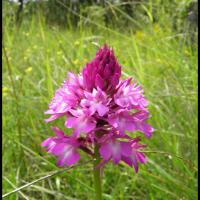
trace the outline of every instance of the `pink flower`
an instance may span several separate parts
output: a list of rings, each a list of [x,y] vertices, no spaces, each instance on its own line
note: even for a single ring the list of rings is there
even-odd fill
[[[138,143],[140,140],[139,138],[133,139],[135,140],[123,141],[119,141],[120,137],[117,137],[113,136],[110,138],[105,142],[101,144],[100,150],[100,154],[102,157],[104,161],[103,164],[111,159],[116,164],[120,162],[121,161],[125,162],[127,164],[132,167],[132,165],[137,173],[138,170],[138,163],[145,163],[148,161],[147,160],[144,154],[138,150],[145,147],[145,145],[138,144]]]
[[[147,161],[146,157],[145,157],[144,153],[143,153],[139,151],[140,149],[145,147],[145,145],[141,145],[137,143],[141,140],[138,138],[137,138],[133,140],[132,139],[131,144],[132,151],[128,156],[124,156],[123,155],[122,160],[130,166],[133,166],[135,170],[135,172],[138,172],[138,163],[146,163]]]
[[[49,122],[61,117],[65,117],[65,127],[73,130],[69,137],[57,128],[52,128],[56,135],[55,137],[50,137],[41,144],[46,147],[46,151],[58,157],[58,166],[75,164],[80,158],[78,149],[82,150],[89,155],[94,156],[94,146],[99,145],[99,153],[102,158],[101,166],[111,160],[116,164],[122,161],[135,168],[136,173],[138,170],[138,163],[146,163],[145,155],[138,150],[145,145],[139,145],[139,140],[127,135],[127,131],[131,132],[140,131],[148,138],[152,137],[153,128],[146,122],[149,118],[149,112],[147,108],[148,102],[144,96],[144,92],[140,85],[135,82],[131,83],[132,78],[125,80],[120,80],[121,72],[121,68],[116,59],[112,50],[106,45],[98,51],[94,59],[85,66],[81,74],[77,75],[69,72],[67,78],[62,85],[56,92],[49,106],[49,108],[45,113],[51,115],[45,122]]]
[[[134,120],[136,128],[136,130],[143,132],[147,138],[151,137],[152,135],[152,133],[154,130],[150,125],[146,123],[146,121],[149,117],[149,112],[146,110],[142,110],[138,112],[133,115]]]
[[[109,111],[109,103],[111,100],[111,98],[108,98],[106,94],[101,89],[97,87],[97,89],[93,89],[92,93],[88,92],[85,91],[84,93],[86,98],[81,100],[81,101],[80,105],[84,108],[88,108],[90,111],[92,115],[96,112],[102,117],[103,116]]]
[[[119,88],[114,96],[114,100],[116,104],[124,108],[133,109],[144,109],[148,104],[147,100],[144,98],[143,94],[143,90],[142,90],[140,85],[136,85],[136,81],[134,84],[130,84],[130,79],[127,79],[121,83]]]
[[[43,141],[42,146],[46,147],[48,153],[50,153],[56,156],[58,156],[58,160],[57,162],[58,166],[62,166],[67,165],[69,166],[72,165],[80,159],[80,156],[78,152],[77,153],[77,148],[78,148],[80,144],[78,143],[76,139],[72,138],[66,137],[63,132],[58,129],[54,127],[54,128],[51,129],[56,133],[56,137],[50,137]]]
[[[90,112],[87,111],[89,110],[84,110],[78,109],[80,110],[74,110],[72,109],[69,111],[71,115],[69,115],[65,123],[65,126],[68,128],[74,128],[73,135],[77,137],[79,136],[81,132],[88,133],[93,130],[94,130],[96,126],[96,122],[94,118],[90,116]]]
[[[82,78],[79,74],[79,77],[72,73],[68,73],[68,80],[63,83],[62,87],[57,90],[54,97],[49,105],[49,109],[44,113],[53,115],[50,118],[46,119],[46,122],[48,122],[56,119],[61,116],[62,116],[67,113],[70,109],[76,107],[78,104],[83,94],[82,83]]]
[[[109,124],[113,126],[114,128],[118,129],[120,133],[125,134],[125,130],[132,131],[136,130],[136,127],[134,123],[133,117],[131,113],[128,112],[130,111],[123,109],[121,109],[113,113],[108,116],[108,120]]]
[[[115,138],[111,138],[110,140],[102,144],[100,148],[100,154],[105,161],[109,161],[107,160],[112,159],[113,162],[117,164],[122,158],[122,156],[129,156],[131,153],[131,146],[129,142],[120,141]]]
[[[121,109],[112,114],[108,116],[108,120],[109,124],[113,126],[114,128],[118,129],[121,134],[125,134],[125,132],[126,130],[131,132],[136,130],[140,131],[144,133],[146,137],[151,137],[152,131],[153,133],[153,128],[145,122],[148,117],[148,112],[144,111],[141,111],[133,114],[129,112],[129,111],[125,109]]]

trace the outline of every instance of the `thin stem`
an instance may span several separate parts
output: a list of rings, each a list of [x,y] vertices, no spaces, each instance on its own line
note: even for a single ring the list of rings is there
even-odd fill
[[[102,194],[101,181],[101,177],[100,168],[94,168],[99,164],[100,160],[99,149],[98,145],[95,145],[94,153],[95,153],[94,167],[93,171],[94,179],[94,184],[96,196],[96,198],[94,199],[98,200],[102,200]]]
[[[12,68],[10,63],[8,57],[6,49],[4,45],[4,41],[3,39],[3,44],[2,44],[4,56],[5,56],[5,60],[7,65],[8,73],[9,78],[10,78],[12,89],[13,95],[15,100],[16,110],[15,112],[17,113],[16,119],[17,121],[17,127],[19,136],[19,140],[21,144],[22,142],[22,132],[21,121],[19,113],[20,113],[19,98],[17,94],[17,93],[14,80],[13,77]],[[24,155],[22,154],[24,153],[21,147],[19,147],[20,149],[20,155]]]
[[[15,99],[16,107],[16,112],[19,113],[20,113],[19,110],[19,100],[16,90],[14,80],[12,76],[12,68],[9,61],[6,49],[4,45],[4,43],[2,44],[3,50],[3,51],[5,58],[8,70],[8,75],[10,79],[12,88],[13,95]],[[21,122],[18,116],[17,119],[17,126],[20,139],[20,143],[22,141],[21,138]]]

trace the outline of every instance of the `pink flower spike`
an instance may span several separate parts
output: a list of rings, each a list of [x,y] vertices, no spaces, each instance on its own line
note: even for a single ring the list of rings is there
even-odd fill
[[[138,134],[136,131],[142,132],[146,138],[150,138],[154,130],[147,122],[150,116],[148,108],[148,102],[144,95],[144,91],[141,85],[136,82],[136,80],[132,81],[131,77],[125,80],[120,79],[121,75],[121,67],[116,58],[113,49],[105,45],[99,49],[94,58],[86,64],[80,74],[76,74],[68,72],[67,77],[52,99],[46,112],[49,116],[45,121],[50,122],[62,117],[66,118],[64,124],[66,129],[71,129],[69,135],[65,135],[65,133],[56,127],[52,127],[53,132],[55,133],[55,137],[50,137],[43,141],[42,145],[48,153],[58,157],[57,163],[59,166],[72,165],[77,162],[80,158],[78,150],[82,151],[93,158],[98,158],[97,168],[101,168],[111,160],[115,165],[122,161],[134,168],[137,173],[139,163],[146,163],[147,161],[145,154],[139,151],[146,146],[139,144],[140,140],[137,136],[135,139],[131,133]],[[99,162],[99,156],[96,152],[97,146],[101,159]]]

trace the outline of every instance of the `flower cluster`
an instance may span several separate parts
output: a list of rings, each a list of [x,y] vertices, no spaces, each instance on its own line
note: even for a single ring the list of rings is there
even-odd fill
[[[57,90],[49,106],[49,109],[44,113],[50,115],[46,122],[52,121],[60,117],[66,117],[65,128],[72,128],[73,132],[70,136],[65,135],[62,131],[55,127],[51,128],[55,133],[55,137],[50,137],[41,144],[46,148],[47,152],[52,154],[58,157],[57,165],[62,166],[67,165],[69,166],[77,162],[80,158],[79,151],[81,150],[94,157],[94,146],[98,146],[99,153],[101,157],[101,166],[110,161],[116,164],[122,161],[134,168],[137,173],[138,169],[138,163],[145,163],[147,160],[144,154],[139,150],[146,145],[141,145],[139,137],[132,138],[127,132],[131,132],[138,131],[144,134],[148,138],[152,136],[153,128],[146,122],[149,117],[149,113],[147,109],[148,103],[143,94],[143,88],[130,78],[126,80],[120,80],[121,72],[121,67],[118,63],[112,50],[106,45],[98,51],[95,57],[91,62],[87,63],[82,72],[78,75],[68,72],[68,76],[61,87]]]

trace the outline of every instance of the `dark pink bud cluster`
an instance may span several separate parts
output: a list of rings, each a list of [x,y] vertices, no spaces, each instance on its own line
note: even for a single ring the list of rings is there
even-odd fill
[[[113,50],[110,50],[105,44],[104,48],[100,49],[97,53],[95,58],[90,62],[87,64],[82,73],[83,77],[84,88],[92,92],[93,88],[100,88],[102,91],[109,92],[116,87],[119,82],[119,81],[121,74],[121,66],[118,64],[113,52]]]
[[[145,163],[146,159],[145,154],[139,151],[146,146],[139,144],[139,137],[133,138],[127,135],[127,131],[132,132],[137,131],[141,132],[148,138],[152,136],[153,128],[147,122],[149,117],[149,113],[147,109],[148,103],[143,94],[143,89],[135,81],[131,82],[131,78],[124,80],[120,80],[121,72],[121,68],[116,59],[112,50],[106,45],[98,51],[95,58],[85,66],[81,74],[77,75],[68,72],[68,77],[57,91],[49,106],[49,109],[44,113],[52,115],[45,121],[49,122],[62,116],[66,118],[65,124],[66,128],[72,128],[72,134],[69,136],[65,135],[62,131],[54,127],[53,130],[56,135],[45,140],[42,144],[48,152],[58,157],[58,166],[71,165],[80,160],[79,149],[92,156],[94,155],[94,146],[98,145],[102,160],[99,166],[103,165],[110,160],[116,164],[122,161],[129,165],[134,167],[136,172],[138,171],[138,163]]]

